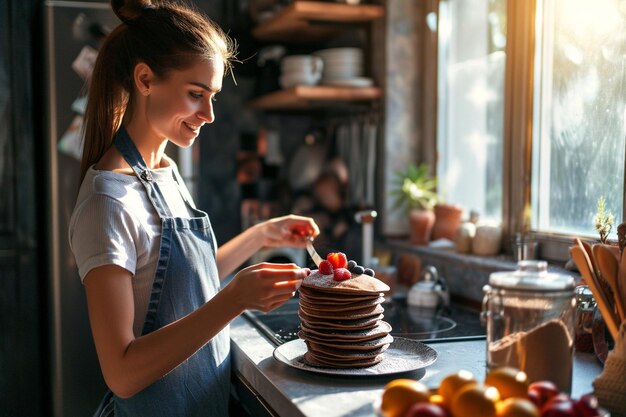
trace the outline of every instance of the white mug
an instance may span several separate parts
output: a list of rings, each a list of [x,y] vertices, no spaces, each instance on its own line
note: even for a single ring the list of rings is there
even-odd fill
[[[323,68],[323,61],[320,57],[312,55],[292,55],[283,58],[281,65],[282,75],[286,77],[303,78],[317,82],[321,79]]]

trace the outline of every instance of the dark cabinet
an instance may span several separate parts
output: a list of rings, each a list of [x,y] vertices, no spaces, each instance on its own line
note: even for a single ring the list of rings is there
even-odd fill
[[[42,163],[45,150],[37,147],[43,143],[43,127],[45,122],[35,90],[41,88],[33,71],[42,64],[38,58],[41,32],[36,29],[41,26],[38,8],[41,4],[35,0],[10,0],[0,2],[0,416],[32,416],[47,415],[47,374],[45,360],[45,310],[45,297],[46,277],[43,273],[45,262],[41,245],[43,227],[39,220],[44,217],[40,210],[44,206],[45,194],[41,188],[36,173],[43,170]]]

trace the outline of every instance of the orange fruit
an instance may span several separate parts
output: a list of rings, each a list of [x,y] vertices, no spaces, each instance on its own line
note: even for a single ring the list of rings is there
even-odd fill
[[[453,398],[450,407],[453,417],[496,417],[496,405],[500,398],[497,389],[493,387],[487,387],[476,384],[467,384],[459,390]]]
[[[473,385],[478,383],[471,372],[466,370],[461,370],[456,373],[447,375],[440,383],[438,394],[442,397],[445,404],[449,405],[457,392],[466,385],[470,384]]]
[[[409,407],[414,404],[420,402],[428,402],[430,395],[429,389],[422,383],[415,380],[404,378],[400,378],[391,381],[386,385],[382,396],[381,409],[386,417],[400,417],[405,414]]]
[[[540,417],[539,409],[529,400],[525,398],[508,398],[496,404],[497,417]]]
[[[490,386],[497,388],[502,399],[513,397],[526,397],[527,395],[529,383],[526,373],[515,368],[511,367],[499,367],[490,371],[486,376],[484,384]]]
[[[429,402],[434,404],[442,406],[442,407],[446,405],[445,404],[443,396],[438,394],[432,394],[429,398]]]

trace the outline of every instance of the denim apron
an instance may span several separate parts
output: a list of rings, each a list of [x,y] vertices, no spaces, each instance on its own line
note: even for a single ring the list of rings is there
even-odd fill
[[[114,144],[145,187],[150,200],[161,219],[162,227],[159,258],[142,335],[147,334],[179,319],[197,309],[213,297],[220,290],[219,277],[216,264],[216,247],[214,235],[207,214],[195,208],[187,193],[183,191],[181,178],[176,171],[175,179],[181,194],[195,217],[189,218],[173,218],[158,185],[152,178],[150,171],[124,128],[120,128],[116,136]],[[162,417],[228,416],[228,405],[230,386],[230,342],[228,326],[203,347],[166,375],[130,398],[123,399],[109,392],[102,401],[95,416],[137,417],[141,416]]]

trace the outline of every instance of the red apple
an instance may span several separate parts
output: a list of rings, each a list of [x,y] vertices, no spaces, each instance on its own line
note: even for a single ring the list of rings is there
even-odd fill
[[[577,412],[579,417],[595,417],[599,415],[598,406],[599,408],[598,400],[594,395],[589,393],[582,396],[576,401],[574,403],[574,407]]]
[[[553,397],[559,394],[561,392],[558,388],[553,382],[549,381],[537,381],[530,384],[528,388],[528,398],[540,409]]]
[[[429,403],[423,402],[421,403],[417,403],[411,406],[404,415],[404,417],[448,417],[447,413],[440,405]]]
[[[541,411],[541,417],[578,417],[577,411],[574,406],[574,401],[570,399],[564,394],[560,394],[555,396],[545,404]]]
[[[553,396],[548,400],[544,406],[550,403],[558,402],[562,402],[573,401],[568,394],[560,392],[559,393]]]

